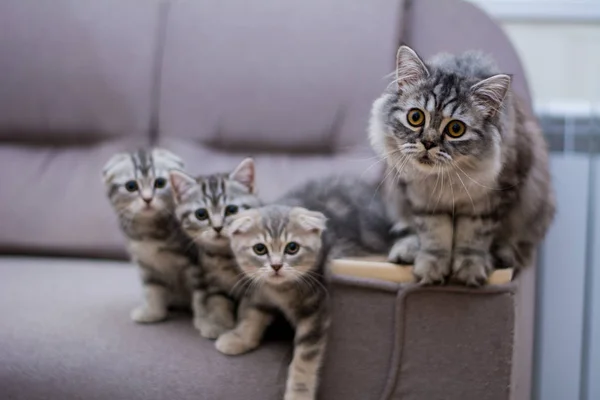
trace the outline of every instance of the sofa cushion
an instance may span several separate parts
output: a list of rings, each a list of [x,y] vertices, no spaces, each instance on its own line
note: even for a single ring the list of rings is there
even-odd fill
[[[402,26],[403,0],[373,0],[366,2],[348,2],[344,0],[312,0],[247,2],[243,0],[228,1],[178,1],[171,4],[168,20],[162,73],[160,128],[162,136],[194,139],[215,148],[240,149],[248,151],[327,152],[365,144],[366,126],[372,101],[381,93],[386,83],[382,78],[393,70],[395,52],[399,43]]]
[[[56,254],[125,257],[124,240],[119,228],[116,215],[113,211],[107,198],[101,176],[102,167],[114,153],[146,144],[143,138],[134,138],[119,140],[110,140],[91,146],[68,146],[60,147],[8,145],[0,146],[0,159],[2,163],[0,170],[0,180],[2,187],[0,191],[0,252],[39,254]]]
[[[149,326],[136,325],[128,319],[129,311],[140,302],[141,290],[136,270],[128,263],[64,259],[0,257],[0,360],[0,398],[18,400],[138,400],[190,399],[199,400],[281,400],[291,352],[290,331],[277,324],[260,349],[239,357],[227,357],[217,352],[212,342],[201,338],[192,327],[189,314],[178,314],[166,322]],[[507,399],[511,378],[514,320],[513,285],[507,285],[474,290],[453,287],[425,288],[359,279],[335,277],[330,292],[333,316],[328,350],[321,378],[321,399],[365,400],[369,399]]]
[[[0,139],[22,142],[40,141],[50,144],[61,142],[88,142],[108,136],[148,135],[153,92],[156,42],[161,1],[117,0],[90,1],[68,0],[36,1],[2,0],[0,4],[0,101]]]

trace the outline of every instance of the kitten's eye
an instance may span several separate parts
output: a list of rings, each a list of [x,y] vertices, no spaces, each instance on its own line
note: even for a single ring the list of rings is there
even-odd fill
[[[410,125],[414,127],[418,127],[423,126],[425,121],[425,117],[424,113],[420,109],[414,108],[410,110],[409,111],[407,115],[407,120]]]
[[[225,216],[229,216],[237,213],[238,211],[238,206],[234,205],[228,205],[225,209]]]
[[[461,121],[457,120],[452,120],[447,124],[445,129],[445,133],[451,137],[456,138],[460,137],[461,136],[465,133],[466,129],[466,128],[465,124]]]
[[[205,220],[208,218],[208,214],[207,210],[203,208],[200,208],[195,211],[195,217],[199,220]]]
[[[285,248],[285,253],[289,254],[290,255],[296,254],[299,250],[300,249],[300,245],[295,242],[291,242],[287,244]]]
[[[132,181],[127,181],[124,186],[125,186],[126,190],[130,192],[133,192],[138,190],[138,185],[136,181],[130,180]]]
[[[154,187],[160,189],[165,187],[167,182],[165,178],[158,177],[160,178],[156,178],[154,183]]]
[[[253,251],[258,255],[264,255],[267,253],[267,249],[265,245],[261,243],[260,243],[253,246]]]

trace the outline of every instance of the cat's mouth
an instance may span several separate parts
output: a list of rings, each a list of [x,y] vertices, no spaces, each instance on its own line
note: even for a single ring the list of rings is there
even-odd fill
[[[425,165],[430,166],[434,165],[434,162],[428,154],[429,153],[425,153],[425,154],[418,158],[417,161],[421,164]]]

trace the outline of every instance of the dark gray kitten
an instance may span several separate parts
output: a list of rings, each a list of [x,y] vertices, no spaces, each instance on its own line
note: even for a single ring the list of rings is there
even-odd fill
[[[310,181],[292,190],[274,203],[296,207],[302,207],[323,213],[327,218],[327,228],[324,233],[324,240],[332,246],[331,253],[332,258],[363,256],[377,254],[384,254],[390,251],[393,240],[391,233],[392,224],[386,214],[383,198],[377,184],[366,182],[358,177],[348,176],[331,176],[326,178]]]
[[[535,248],[544,237],[555,213],[554,198],[549,175],[547,145],[535,121],[529,118],[523,105],[510,89],[510,76],[499,73],[491,61],[476,53],[467,53],[460,56],[440,55],[426,65],[411,48],[402,46],[397,53],[397,80],[373,105],[370,127],[370,139],[375,150],[387,160],[386,190],[388,211],[396,222],[395,229],[401,236],[390,252],[390,261],[414,263],[415,276],[423,283],[443,282],[447,277],[469,285],[481,285],[495,266],[520,268],[530,264]]]
[[[180,158],[164,149],[153,149],[148,151],[142,150],[132,153],[121,153],[114,156],[108,161],[103,170],[103,177],[109,199],[114,209],[118,214],[121,228],[128,240],[128,248],[133,260],[140,267],[144,293],[144,304],[131,312],[131,318],[137,323],[151,323],[166,319],[168,306],[190,306],[189,272],[197,262],[197,248],[183,232],[173,214],[174,208],[168,180],[168,171],[173,168],[183,168],[183,163]]]
[[[194,324],[202,336],[213,339],[235,326],[235,300],[241,294],[234,289],[241,276],[241,272],[238,267],[231,252],[229,240],[224,234],[223,228],[230,218],[242,210],[259,206],[260,202],[254,191],[254,161],[249,158],[242,161],[231,174],[216,174],[194,178],[180,171],[172,170],[169,176],[173,189],[173,197],[176,204],[175,213],[183,229],[200,247],[200,276],[194,285],[192,304],[194,315]]]
[[[249,286],[240,304],[239,320],[235,329],[220,336],[216,343],[216,348],[223,353],[231,355],[242,354],[259,346],[264,331],[271,323],[277,313],[282,313],[295,329],[294,350],[293,358],[289,367],[284,400],[315,400],[317,395],[318,375],[325,351],[330,320],[326,275],[328,263],[328,247],[323,242],[321,236],[327,221],[323,214],[302,208],[272,205],[256,209],[245,211],[234,218],[227,228],[231,241],[231,247],[238,263],[245,276],[244,284]]]

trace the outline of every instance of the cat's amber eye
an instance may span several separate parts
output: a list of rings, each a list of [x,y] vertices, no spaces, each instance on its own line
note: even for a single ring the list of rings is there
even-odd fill
[[[165,187],[167,183],[166,179],[161,177],[157,178],[156,178],[154,183],[154,187],[160,189]]]
[[[407,120],[410,125],[414,127],[420,127],[424,125],[425,121],[425,116],[423,111],[419,109],[415,108],[414,108],[410,110],[409,111],[407,115]]]
[[[267,252],[267,247],[263,244],[261,243],[259,243],[253,246],[253,251],[258,255],[265,255],[268,251]]]
[[[291,255],[298,253],[300,246],[298,243],[294,242],[290,242],[286,245],[285,249],[285,253]]]
[[[201,221],[204,220],[208,219],[208,215],[209,217],[207,210],[204,208],[200,208],[196,210],[194,214],[197,219]]]
[[[462,136],[466,132],[466,128],[465,124],[461,121],[457,120],[452,120],[446,125],[445,129],[445,133],[449,136],[453,138],[457,138]]]
[[[138,190],[138,185],[136,181],[130,180],[131,181],[127,181],[124,186],[125,186],[126,190],[130,192],[133,192]]]
[[[225,216],[229,216],[237,213],[238,211],[238,206],[234,205],[227,205],[225,209]]]

